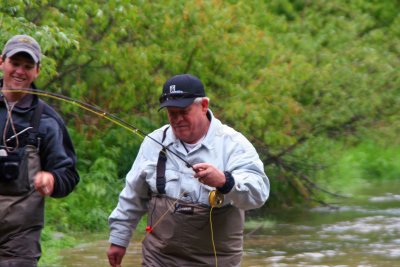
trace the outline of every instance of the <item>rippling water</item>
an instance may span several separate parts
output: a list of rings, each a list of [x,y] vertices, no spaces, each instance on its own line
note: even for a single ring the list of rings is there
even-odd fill
[[[278,222],[271,227],[261,227],[256,231],[246,235],[243,263],[243,267],[269,266],[274,267],[323,267],[327,266],[344,267],[389,267],[400,266],[400,182],[395,183],[374,185],[367,188],[351,197],[344,199],[337,209],[321,207],[310,210],[284,210],[271,212],[266,218]],[[63,259],[56,267],[88,266],[103,267],[109,266],[106,257],[106,251],[109,244],[105,241],[99,241],[88,244],[84,244],[72,249],[63,251]],[[123,266],[140,266],[141,250],[139,243],[132,243],[124,260]]]
[[[298,266],[328,266],[389,267],[400,266],[400,187],[398,182],[389,184],[381,184],[377,187],[373,186],[365,191],[366,195],[360,194],[347,199],[335,210],[328,208],[316,208],[309,211],[285,211],[292,214],[286,216],[287,220],[283,223],[279,223],[274,227],[246,241],[246,261],[243,266],[275,266],[279,267]],[[283,216],[278,216],[280,222]],[[368,194],[377,194],[372,197]]]

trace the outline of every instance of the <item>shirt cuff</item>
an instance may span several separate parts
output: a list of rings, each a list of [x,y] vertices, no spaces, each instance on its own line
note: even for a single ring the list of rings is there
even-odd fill
[[[226,194],[229,193],[235,184],[235,181],[231,173],[227,171],[225,171],[224,174],[226,179],[225,184],[221,187],[217,187],[217,190],[221,192],[222,194]]]

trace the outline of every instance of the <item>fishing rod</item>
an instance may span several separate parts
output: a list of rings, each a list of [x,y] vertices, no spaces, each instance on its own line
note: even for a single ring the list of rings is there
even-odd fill
[[[3,92],[26,93],[40,96],[44,96],[69,103],[79,107],[96,115],[106,119],[110,121],[115,124],[120,126],[144,139],[146,137],[160,145],[163,149],[162,152],[166,154],[165,151],[169,152],[185,163],[186,166],[196,172],[193,166],[183,158],[176,153],[172,151],[167,147],[160,142],[138,128],[134,126],[114,115],[103,110],[98,107],[82,101],[60,94],[49,92],[44,91],[37,89],[4,89],[0,90]],[[212,212],[214,207],[220,208],[224,201],[224,195],[217,190],[212,190],[209,194],[209,202],[211,207],[210,212],[210,217],[211,237],[216,266],[218,266],[218,262],[217,253],[214,241],[214,237],[212,223]],[[152,227],[146,227],[146,231],[149,233],[151,232],[155,225]],[[166,213],[155,223],[157,224],[161,221]],[[170,211],[168,208],[166,212]],[[29,129],[25,129],[25,131]]]
[[[27,93],[40,96],[44,96],[69,103],[79,107],[96,115],[106,119],[110,121],[115,124],[120,126],[144,139],[146,137],[147,137],[161,146],[164,150],[160,151],[166,155],[165,151],[169,152],[185,163],[186,167],[191,168],[195,172],[197,172],[191,164],[179,155],[162,144],[162,143],[141,130],[116,116],[103,110],[98,107],[82,101],[60,94],[45,91],[37,89],[27,88],[29,89],[2,89],[2,92]],[[224,201],[224,197],[222,193],[217,190],[211,190],[209,196],[209,202],[212,207],[221,207]]]
[[[55,93],[51,92],[47,92],[42,90],[29,88],[22,88],[20,89],[2,89],[1,92],[22,93],[26,93],[40,96],[44,96],[69,103],[92,113],[96,115],[106,119],[117,125],[122,127],[131,132],[144,139],[146,137],[147,137],[161,146],[169,152],[185,163],[187,167],[192,169],[195,171],[192,165],[179,155],[165,146],[159,141],[149,135],[138,128],[114,115],[103,110],[98,107],[82,101],[60,94]]]

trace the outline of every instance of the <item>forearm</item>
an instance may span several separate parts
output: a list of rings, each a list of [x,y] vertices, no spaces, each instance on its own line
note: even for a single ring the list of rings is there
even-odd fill
[[[80,179],[78,174],[75,168],[70,167],[72,168],[64,168],[51,171],[54,177],[54,190],[52,195],[50,196],[57,198],[66,196],[73,191],[73,190],[78,183]]]
[[[117,206],[112,212],[109,217],[110,237],[109,239],[110,243],[125,247],[127,247],[134,231],[141,218],[147,211],[148,194],[147,196],[148,189],[144,182],[138,183],[134,181],[144,181],[134,174],[137,174],[135,170],[132,170],[128,173],[126,185],[120,194]]]
[[[129,245],[133,232],[133,228],[128,222],[114,221],[111,219],[109,219],[110,229],[109,243],[113,244],[127,248]]]
[[[237,207],[245,210],[255,209],[261,207],[265,203],[268,198],[270,190],[270,186],[268,178],[265,174],[254,173],[248,172],[233,172],[232,175],[235,181],[235,184],[228,194],[225,195],[232,200],[233,204]]]
[[[118,245],[124,247],[128,247],[130,241],[132,237],[133,233],[143,214],[144,213],[129,213],[121,211],[119,203],[117,208],[112,212],[108,219],[110,231],[109,240],[110,243]]]

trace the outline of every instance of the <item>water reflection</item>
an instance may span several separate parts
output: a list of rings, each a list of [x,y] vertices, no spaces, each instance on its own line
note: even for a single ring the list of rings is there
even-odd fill
[[[396,184],[381,185],[365,189],[363,192],[344,201],[338,209],[318,208],[306,211],[302,210],[293,210],[269,214],[279,223],[271,227],[261,227],[245,236],[243,267],[259,267],[263,266],[280,267],[323,267],[327,266],[344,267],[390,267],[397,266],[400,261],[400,203],[400,181]],[[62,252],[65,256],[57,267],[88,266],[107,267],[106,252],[108,244],[105,240],[85,245]],[[139,243],[135,243],[128,249],[128,254],[125,258],[123,266],[140,266],[141,250]]]

